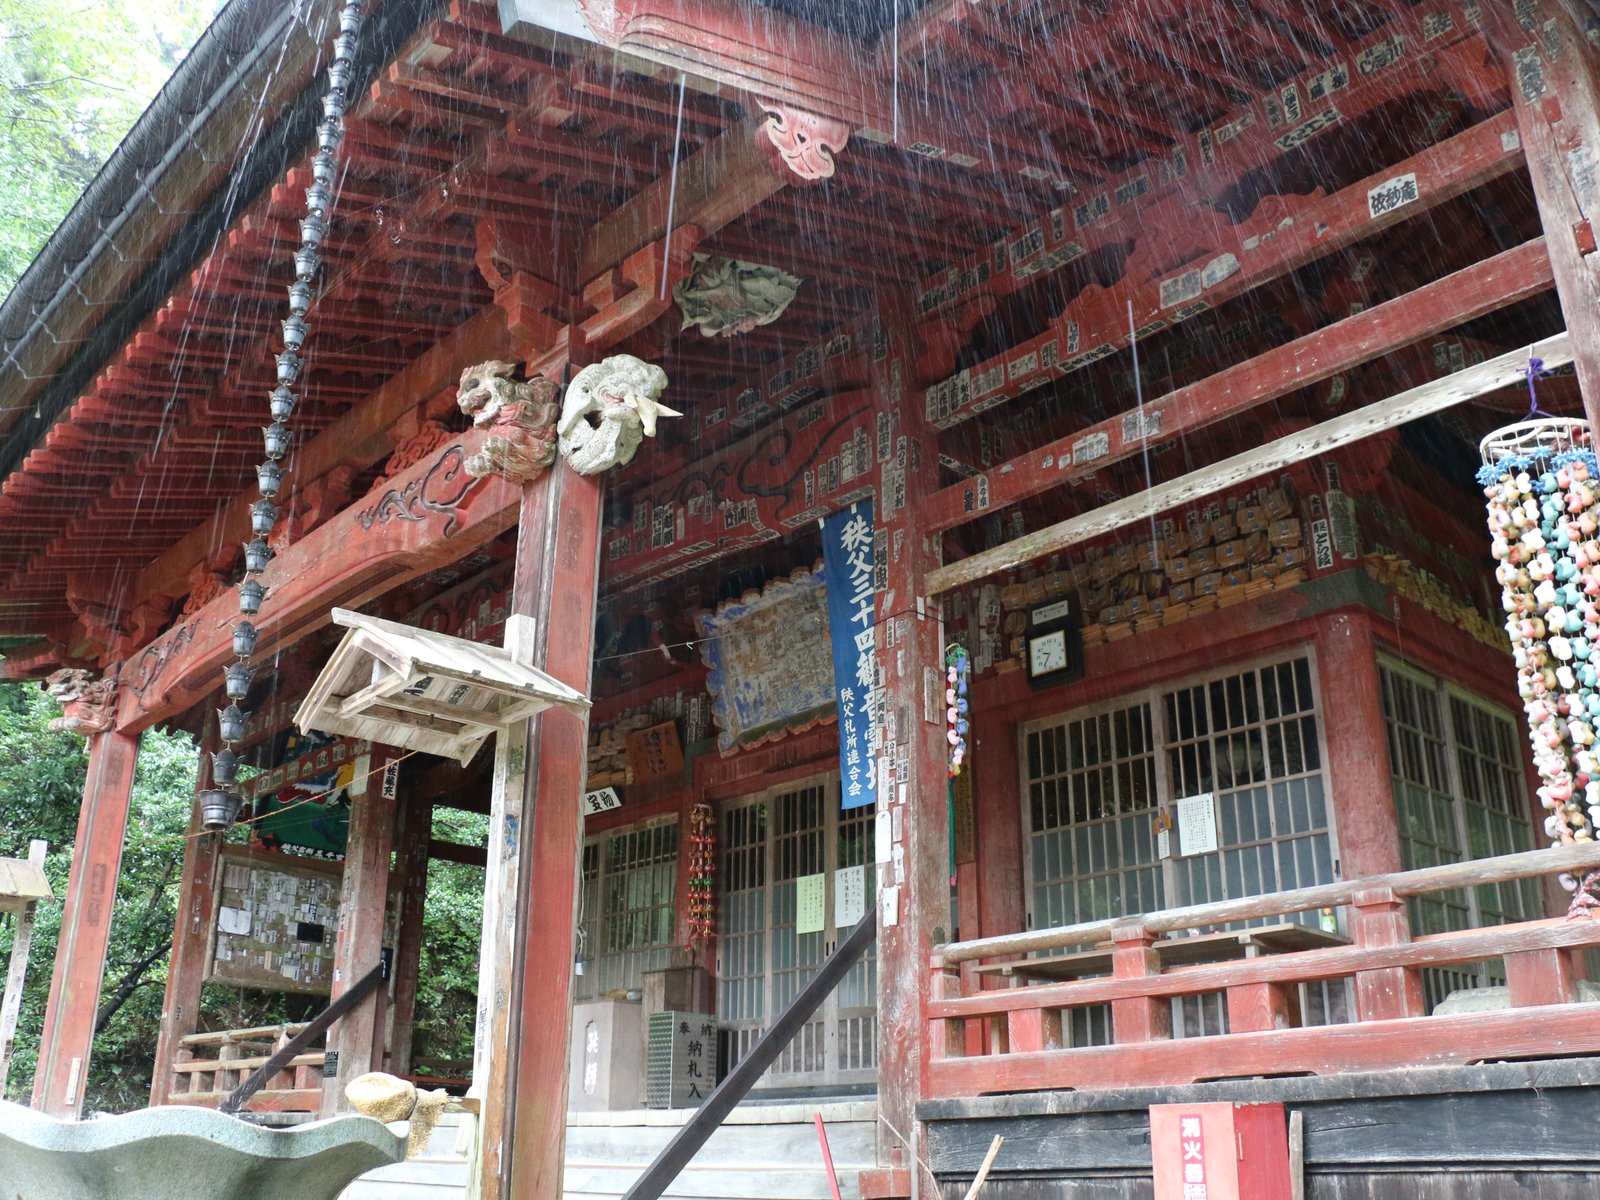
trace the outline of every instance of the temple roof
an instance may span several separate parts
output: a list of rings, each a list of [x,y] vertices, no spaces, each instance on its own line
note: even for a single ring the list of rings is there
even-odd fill
[[[1178,270],[1206,250],[1207,238],[1292,196],[1331,191],[1471,125],[1510,102],[1476,29],[1384,3],[996,2],[847,5],[808,0],[587,3],[594,40],[503,32],[496,5],[456,0],[446,8],[388,0],[369,24],[365,85],[349,108],[343,177],[328,239],[290,470],[290,536],[368,490],[408,440],[465,428],[451,401],[455,376],[470,361],[529,354],[539,329],[583,321],[619,293],[646,288],[667,223],[694,225],[697,252],[778,267],[804,281],[783,319],[729,339],[682,331],[674,308],[632,332],[616,347],[663,365],[694,419],[671,423],[621,482],[617,514],[631,491],[786,415],[801,400],[861,386],[826,374],[806,396],[785,382],[893,296],[952,339],[954,370],[985,364],[1124,277]],[[0,311],[0,646],[14,675],[62,661],[113,661],[225,586],[242,542],[308,174],[321,45],[264,0],[233,0]],[[1488,203],[1459,203],[1445,249],[1396,232],[1361,249],[1386,261],[1389,294],[1537,232],[1525,184],[1497,168],[1462,186],[1488,188]],[[1347,305],[1353,251],[1288,273],[1183,340],[1244,348],[1294,332],[1270,320],[1295,305]],[[1087,373],[1017,398],[1016,431],[1051,437],[1115,410],[1121,383]],[[788,181],[748,148],[801,114],[847,133],[826,178]],[[951,465],[973,456],[970,429],[948,435]],[[1150,237],[1142,215],[1192,213]],[[1010,269],[1076,230],[1050,262]],[[786,56],[763,77],[755,64],[764,45]],[[240,132],[258,100],[263,124]],[[537,316],[508,330],[507,311]],[[968,285],[1005,272],[1005,287]]]

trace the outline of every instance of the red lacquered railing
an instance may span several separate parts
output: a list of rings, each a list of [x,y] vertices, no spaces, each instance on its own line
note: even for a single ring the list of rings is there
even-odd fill
[[[1110,920],[953,943],[935,949],[929,1011],[931,1054],[926,1094],[935,1098],[1054,1088],[1086,1089],[1160,1085],[1262,1075],[1317,1074],[1600,1053],[1600,1003],[1577,1003],[1581,951],[1600,945],[1600,920],[1588,914],[1412,937],[1404,898],[1440,891],[1600,868],[1600,844],[1587,843]],[[1345,906],[1351,944],[1218,963],[1161,968],[1159,935]],[[1109,976],[963,993],[959,965],[1110,942]],[[1503,958],[1509,1008],[1427,1016],[1420,972]],[[1347,1024],[1295,1027],[1293,993],[1301,983],[1352,980],[1354,1019]],[[1169,1022],[1173,997],[1222,994],[1229,1032],[1173,1039]],[[1066,1046],[1064,1014],[1091,1005],[1110,1005],[1113,1045]]]

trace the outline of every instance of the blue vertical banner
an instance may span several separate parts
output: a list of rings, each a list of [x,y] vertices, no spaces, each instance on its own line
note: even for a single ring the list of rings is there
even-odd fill
[[[876,800],[876,775],[877,715],[880,699],[876,651],[873,502],[866,499],[822,520],[823,561],[838,717],[842,807],[847,809],[873,805]]]

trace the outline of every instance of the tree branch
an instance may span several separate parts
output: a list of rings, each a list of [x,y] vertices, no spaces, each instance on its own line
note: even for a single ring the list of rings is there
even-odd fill
[[[105,1001],[97,1014],[94,1030],[95,1035],[101,1033],[116,1013],[134,993],[143,980],[144,973],[170,953],[171,942],[164,942],[148,955],[130,966],[112,993]]]

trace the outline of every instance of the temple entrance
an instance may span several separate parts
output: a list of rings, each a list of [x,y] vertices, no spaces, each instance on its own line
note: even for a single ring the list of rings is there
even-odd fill
[[[724,1068],[737,1062],[822,964],[859,908],[874,903],[872,873],[868,870],[873,808],[840,811],[838,774],[830,774],[732,801],[721,813],[720,930],[718,945],[718,1010]],[[876,1082],[876,951],[870,951],[784,1051],[760,1086],[789,1088],[857,1085]],[[860,882],[859,901],[840,895]]]

